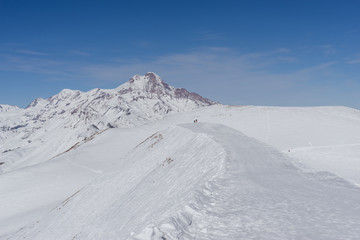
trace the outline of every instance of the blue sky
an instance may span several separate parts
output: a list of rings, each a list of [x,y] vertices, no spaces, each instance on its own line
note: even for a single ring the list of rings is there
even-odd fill
[[[144,74],[150,71],[155,72],[171,85],[185,88],[222,103],[237,105],[313,106],[324,105],[342,105],[360,109],[360,1],[174,1],[35,1],[0,0],[0,103],[24,107],[37,97],[47,98],[66,88],[88,91],[93,88],[115,88],[136,74]]]

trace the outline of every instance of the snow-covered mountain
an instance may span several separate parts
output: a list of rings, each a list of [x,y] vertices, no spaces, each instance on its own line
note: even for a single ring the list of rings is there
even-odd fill
[[[4,164],[0,165],[0,171],[8,171],[15,168],[27,166],[47,160],[90,138],[95,134],[114,127],[128,127],[140,125],[156,120],[162,119],[166,114],[192,110],[200,107],[212,105],[216,103],[195,93],[191,93],[184,89],[170,86],[154,73],[149,72],[144,76],[136,75],[127,82],[115,89],[96,89],[86,92],[64,89],[58,94],[47,99],[36,99],[25,109],[4,105],[0,105],[0,144],[0,162]],[[47,145],[45,150],[38,151],[40,145]]]
[[[27,109],[29,113],[27,114],[35,121],[46,121],[53,118],[68,119],[66,126],[73,127],[91,124],[94,128],[101,129],[105,129],[109,127],[122,127],[140,125],[149,120],[157,120],[162,118],[168,113],[185,111],[194,109],[199,107],[212,105],[216,103],[195,93],[191,93],[182,88],[174,88],[163,81],[159,76],[154,73],[148,73],[144,76],[136,75],[127,82],[115,89],[106,90],[102,89],[94,89],[88,92],[84,92],[65,89],[58,94],[48,99],[37,99],[30,103]]]
[[[48,99],[35,99],[26,110],[13,107],[4,107],[5,111],[0,112],[1,130],[0,166],[4,172],[0,176],[0,240],[91,239],[167,240],[174,239],[256,239],[263,240],[314,239],[321,240],[358,239],[360,235],[360,187],[360,110],[343,107],[293,107],[227,106],[218,104],[182,89],[176,89],[167,85],[155,74],[149,73],[144,76],[135,76],[122,86],[112,90],[95,89],[86,93],[67,89]]]
[[[4,104],[0,104],[0,113],[3,112],[16,111],[21,109],[16,106]]]

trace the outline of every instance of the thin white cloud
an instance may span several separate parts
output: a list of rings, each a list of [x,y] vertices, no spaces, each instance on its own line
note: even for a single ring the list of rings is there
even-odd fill
[[[359,64],[360,62],[360,58],[356,58],[358,59],[353,59],[346,62],[349,64]]]
[[[322,64],[317,65],[305,68],[297,71],[297,73],[309,73],[325,69],[337,63],[338,62],[333,61],[333,62],[322,63]]]
[[[28,72],[40,74],[57,74],[64,75],[64,69],[61,69],[61,66],[65,66],[66,64],[60,61],[52,60],[47,57],[37,56],[29,55],[31,56],[22,56],[10,54],[0,54],[0,70],[6,71],[23,72]]]
[[[87,52],[75,50],[71,50],[68,52],[72,55],[85,56],[89,56],[91,55]]]
[[[28,55],[43,56],[49,55],[48,54],[41,52],[29,50],[21,49],[17,49],[13,51],[15,51],[15,52]]]

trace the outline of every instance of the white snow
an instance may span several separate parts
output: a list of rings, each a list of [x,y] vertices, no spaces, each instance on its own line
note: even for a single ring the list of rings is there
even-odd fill
[[[0,239],[249,239],[360,239],[360,110],[343,107],[281,107],[208,105],[206,99],[195,100],[175,94],[175,88],[168,86],[153,72],[144,76],[136,75],[128,82],[113,90],[94,89],[86,93],[67,89],[48,99],[35,99],[26,110],[7,105],[0,105]]]
[[[198,123],[172,127],[167,130],[158,132],[139,145],[108,171],[47,214],[37,222],[8,237],[11,239],[225,239],[356,239],[360,234],[360,209],[358,205],[360,198],[360,189],[338,178],[319,174],[309,174],[291,164],[287,156],[273,148],[223,125]]]
[[[166,125],[166,123],[187,123],[197,118],[201,122],[208,122],[219,123],[230,127],[272,146],[294,158],[300,167],[309,168],[308,170],[325,171],[329,171],[360,186],[360,157],[360,148],[356,146],[360,145],[360,111],[354,109],[343,107],[284,107],[240,106],[226,106],[218,105],[200,109],[186,113],[169,116],[164,121],[160,121],[157,125]]]
[[[20,169],[0,175],[0,235],[5,232],[14,231],[26,223],[33,221],[40,215],[50,210],[77,191],[100,174],[106,169],[110,168],[126,154],[130,150],[150,134],[148,130],[140,127],[135,129],[112,129],[112,131],[106,131],[99,135],[92,141],[80,146],[76,150],[61,155],[47,162]]]

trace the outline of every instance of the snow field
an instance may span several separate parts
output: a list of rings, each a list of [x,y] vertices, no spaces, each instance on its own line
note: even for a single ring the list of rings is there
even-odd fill
[[[360,147],[360,114],[358,110],[340,107],[297,108],[213,106],[192,111],[169,115],[163,120],[128,129],[109,129],[88,142],[69,152],[52,159],[45,158],[55,149],[48,143],[59,134],[63,134],[61,139],[77,137],[66,131],[53,131],[44,144],[33,142],[34,148],[28,148],[29,154],[16,151],[3,154],[9,162],[11,154],[22,154],[22,161],[8,172],[0,175],[0,239],[6,239],[25,225],[42,232],[37,235],[35,230],[26,228],[17,234],[15,239],[22,235],[30,239],[54,239],[50,231],[55,228],[65,231],[75,226],[70,239],[76,235],[78,239],[160,239],[164,236],[170,239],[259,239],[358,239],[359,233],[358,189],[342,179],[324,171],[328,171],[356,184],[360,184]],[[226,172],[211,180],[197,181],[187,193],[190,200],[168,202],[168,197],[161,198],[157,190],[171,191],[164,188],[145,184],[140,175],[133,174],[132,198],[124,198],[124,193],[117,189],[121,184],[127,185],[123,178],[113,182],[108,171],[112,169],[114,180],[117,171],[122,174],[130,167],[128,160],[140,159],[162,153],[159,164],[171,162],[161,168],[178,171],[179,161],[187,156],[187,148],[181,148],[181,157],[173,157],[177,144],[166,145],[172,139],[161,131],[170,128],[173,132],[183,131],[183,135],[176,133],[171,141],[188,141],[197,134],[186,131],[183,127],[200,132],[204,139],[212,138],[210,146],[215,144],[226,158],[222,169]],[[68,225],[65,217],[71,218],[70,212],[63,208],[47,213],[66,200],[76,214]],[[152,138],[139,145],[130,155],[125,155],[146,138],[158,131],[162,134],[162,140]],[[103,191],[89,185],[83,196],[82,191],[69,198],[92,181],[94,185],[99,179],[103,184],[98,185]],[[144,165],[150,172],[145,173],[147,181],[156,173],[155,165]],[[163,179],[166,184],[176,180],[171,176],[161,176],[159,170],[156,183]],[[212,126],[217,132],[200,123],[204,122],[219,123],[231,128]],[[173,128],[177,124],[192,123],[196,117],[200,124]],[[155,205],[163,200],[167,203],[162,203],[165,209],[159,210]],[[71,141],[61,141],[59,146],[72,145]],[[306,169],[296,169],[290,164],[294,162]],[[99,203],[87,203],[81,208],[86,199],[95,200]],[[132,201],[120,208],[118,201]],[[106,208],[107,203],[112,204],[115,214]],[[237,130],[261,142],[240,135]],[[191,177],[182,169],[182,178]],[[137,189],[151,189],[143,194]],[[155,144],[145,151],[144,145]],[[239,164],[234,159],[248,160]],[[198,151],[206,156],[198,143]],[[180,193],[186,190],[177,186]],[[113,188],[106,187],[111,181]],[[107,222],[111,222],[108,228],[104,227]],[[55,231],[58,237],[62,239],[59,232]],[[14,155],[14,161],[21,158]],[[208,161],[215,161],[210,155]],[[98,204],[104,204],[97,211]],[[124,217],[118,217],[128,210]],[[31,225],[41,219],[39,224]],[[64,212],[64,218],[58,217]],[[146,208],[147,204],[153,209]]]
[[[270,145],[294,158],[309,170],[320,171],[328,171],[351,182],[360,186],[360,146],[360,111],[354,109],[343,107],[275,107],[253,106],[227,106],[217,105],[179,114],[170,115],[155,125],[160,126],[185,123],[189,123],[198,118],[199,123],[204,122],[218,123],[235,129],[266,144]]]
[[[125,239],[129,237],[136,239],[145,239],[144,226],[149,226],[169,216],[174,216],[188,202],[194,197],[195,190],[218,175],[221,171],[223,164],[224,153],[221,147],[204,134],[196,134],[186,129],[178,127],[174,127],[166,131],[157,133],[138,146],[109,172],[100,177],[94,182],[77,193],[68,201],[51,212],[37,224],[21,231],[10,239],[44,239]],[[182,234],[174,226],[173,237]],[[162,226],[169,227],[175,224],[171,222]]]
[[[217,180],[212,182],[212,194],[208,194],[205,201],[201,201],[196,204],[200,208],[193,218],[192,227],[184,239],[279,239],[335,239],[357,239],[360,235],[360,210],[359,206],[360,194],[360,189],[331,175],[325,176],[318,174],[307,174],[293,165],[288,157],[272,147],[250,138],[230,128],[224,126],[204,123],[201,127],[190,125],[191,129],[197,132],[205,132],[226,150],[226,163],[225,174],[221,175]]]
[[[5,234],[9,234],[18,230],[23,226],[38,220],[38,218],[49,211],[90,182],[103,172],[109,169],[140,142],[152,133],[145,129],[140,127],[135,129],[112,129],[112,131],[106,131],[96,137],[91,141],[44,163],[40,163],[0,175],[0,237]]]
[[[319,174],[309,174],[294,166],[288,157],[271,146],[266,145],[231,128],[219,124],[199,123],[184,125],[156,133],[139,145],[109,171],[69,198],[39,221],[15,234],[9,239],[130,239],[145,240],[176,239],[287,239],[317,239],[322,240],[357,239],[360,234],[360,189],[344,181]]]

